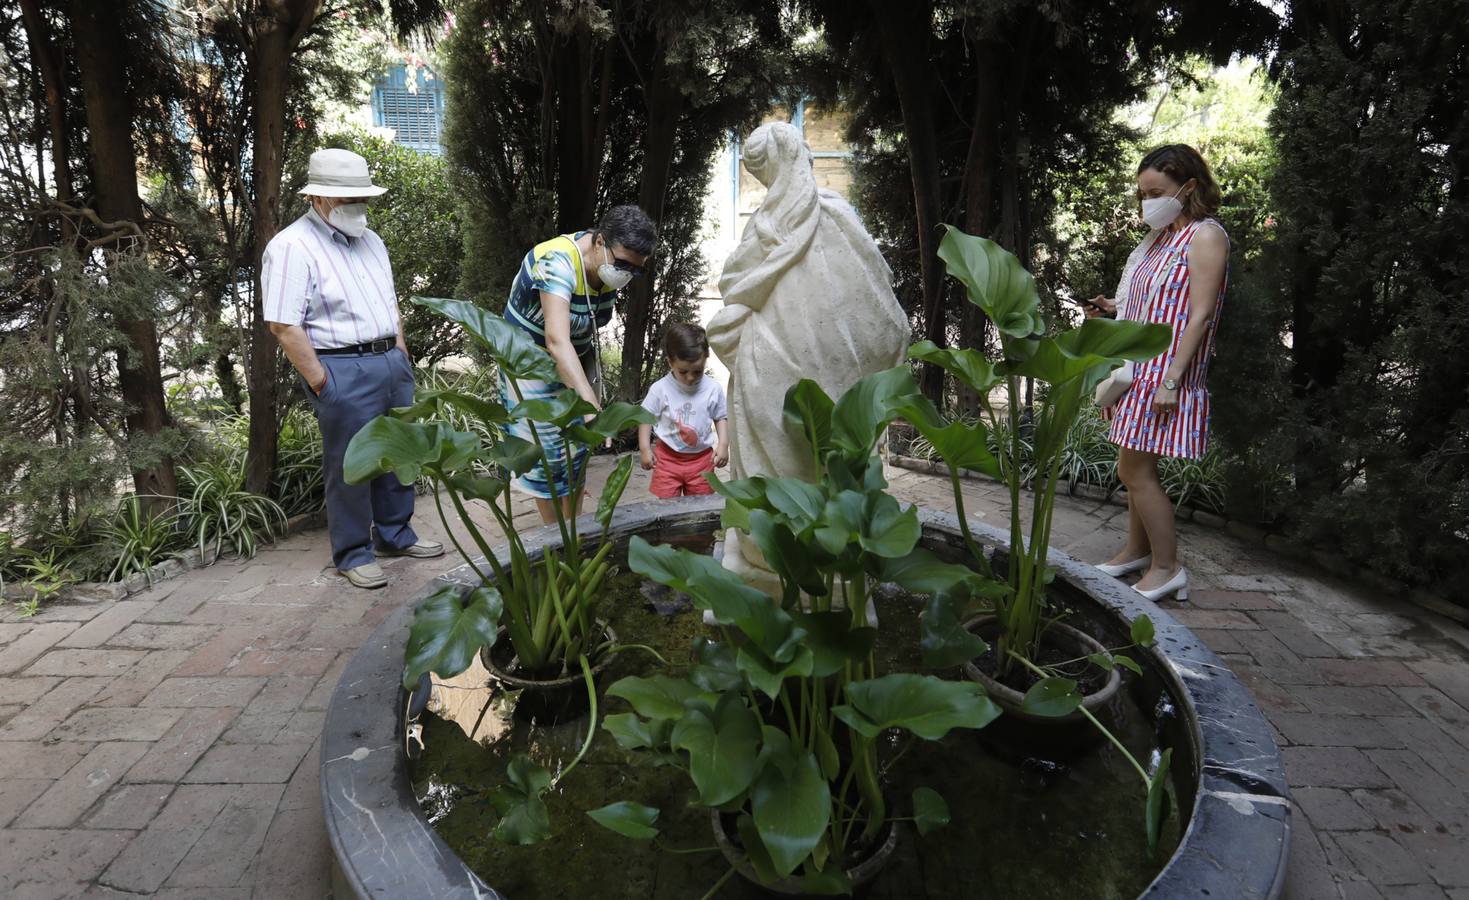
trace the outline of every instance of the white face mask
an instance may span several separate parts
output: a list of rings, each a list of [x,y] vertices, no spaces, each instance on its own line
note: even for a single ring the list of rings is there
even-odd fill
[[[1183,207],[1182,202],[1177,198],[1184,188],[1180,187],[1179,191],[1170,197],[1147,198],[1141,201],[1142,218],[1144,222],[1154,229],[1159,229],[1167,227],[1181,214]]]
[[[331,210],[328,220],[335,228],[352,237],[359,237],[366,231],[368,222],[367,211],[367,204],[359,202],[339,205]]]
[[[597,272],[599,278],[604,285],[615,290],[620,290],[628,284],[633,277],[634,273],[616,268],[613,264],[610,249],[604,244],[603,248],[607,261],[598,267]]]

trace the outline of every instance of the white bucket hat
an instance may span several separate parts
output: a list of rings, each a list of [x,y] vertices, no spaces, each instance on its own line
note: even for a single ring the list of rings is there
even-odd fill
[[[373,185],[366,161],[362,156],[344,149],[320,149],[312,153],[309,161],[308,182],[301,190],[301,194],[326,197],[374,197],[385,193],[387,189]]]

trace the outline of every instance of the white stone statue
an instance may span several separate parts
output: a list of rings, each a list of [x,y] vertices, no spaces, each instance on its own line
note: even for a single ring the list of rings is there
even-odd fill
[[[731,474],[735,479],[755,476],[817,478],[804,436],[782,419],[785,391],[802,378],[813,379],[835,400],[862,377],[900,364],[910,340],[909,323],[891,288],[891,270],[852,207],[836,193],[816,187],[811,154],[798,129],[786,123],[770,123],[755,130],[744,144],[744,165],[769,191],[745,229],[738,247],[726,261],[719,285],[725,304],[706,329],[711,348],[729,368]],[[725,545],[724,565],[764,588],[773,578],[754,546],[731,530]]]

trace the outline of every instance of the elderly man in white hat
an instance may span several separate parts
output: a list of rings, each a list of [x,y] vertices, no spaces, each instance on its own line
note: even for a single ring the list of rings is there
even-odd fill
[[[333,561],[339,572],[358,588],[379,588],[388,582],[376,559],[380,556],[440,557],[444,552],[441,543],[419,540],[409,524],[414,504],[414,490],[389,473],[363,485],[347,485],[343,479],[343,457],[350,438],[372,418],[413,402],[413,380],[385,244],[367,225],[367,200],[387,190],[372,184],[365,158],[344,149],[321,149],[312,154],[304,193],[312,205],[306,214],[282,230],[269,242],[263,258],[261,282],[264,317],[308,389],[323,435],[325,489]]]

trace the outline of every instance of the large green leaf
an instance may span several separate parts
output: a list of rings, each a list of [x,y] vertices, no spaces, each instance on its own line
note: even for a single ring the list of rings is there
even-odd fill
[[[843,490],[826,503],[819,525],[814,532],[814,537],[818,545],[832,555],[841,555],[852,542],[858,541],[867,526],[866,496],[857,490]]]
[[[901,507],[895,498],[886,493],[876,493],[869,498],[869,512],[868,523],[858,540],[865,551],[875,556],[887,559],[905,558],[916,546],[922,531],[915,506]]]
[[[832,444],[850,460],[860,460],[864,463],[873,452],[880,434],[896,415],[895,408],[921,393],[906,365],[865,376],[852,385],[836,403],[832,413]]]
[[[1150,852],[1156,850],[1162,826],[1168,812],[1166,784],[1171,761],[1171,747],[1163,751],[1158,768],[1149,781],[1146,809],[1146,828],[1148,844]]]
[[[784,663],[793,659],[806,634],[774,599],[749,586],[711,557],[663,545],[652,545],[638,535],[630,540],[628,555],[629,567],[639,574],[689,594],[700,608],[708,609],[721,624],[736,626],[773,661]]]
[[[726,481],[714,477],[710,483],[716,493],[749,509],[758,509],[774,510],[767,498],[767,483],[765,477],[755,476],[750,478]]]
[[[609,474],[600,495],[595,517],[604,529],[610,527],[612,517],[630,478],[634,456],[629,454],[623,457]]]
[[[685,679],[656,674],[648,677],[628,676],[620,679],[607,689],[607,695],[627,700],[638,714],[648,718],[679,719],[685,714],[685,702],[699,695],[699,688]]]
[[[700,794],[700,804],[710,807],[718,807],[738,797],[749,787],[755,776],[761,733],[759,722],[753,711],[746,707],[742,695],[730,693],[723,696],[713,710],[697,705],[690,708],[674,727],[671,740],[672,746],[689,754],[689,774]]]
[[[1030,714],[1047,717],[1061,717],[1069,714],[1082,704],[1083,698],[1076,690],[1076,684],[1074,680],[1059,677],[1046,677],[1034,684],[1026,693],[1022,701],[1021,709]]]
[[[938,740],[955,727],[976,729],[984,727],[1000,714],[1000,710],[985,694],[978,683],[950,681],[909,673],[897,673],[848,685],[847,693],[849,704],[833,707],[832,712],[862,735],[874,738],[887,728],[904,728],[925,739]]]
[[[410,298],[415,304],[431,309],[460,324],[485,347],[501,371],[515,378],[531,379],[554,382],[559,380],[559,375],[554,361],[547,352],[536,344],[526,331],[509,323],[502,318],[468,301],[416,296]]]
[[[494,645],[502,609],[502,598],[492,587],[477,587],[462,599],[456,587],[444,587],[430,596],[416,606],[405,651],[404,687],[412,691],[422,674],[431,671],[444,678],[452,678],[468,668],[481,647]]]
[[[930,788],[920,786],[913,791],[914,821],[920,835],[926,835],[950,823],[950,813],[947,803],[939,793]]]
[[[946,421],[927,397],[917,397],[897,410],[932,446],[948,466],[958,469],[970,469],[988,474],[997,479],[1003,477],[1000,463],[988,448],[988,430],[982,422],[969,423]]]
[[[596,406],[580,397],[574,390],[567,388],[548,398],[534,398],[521,401],[508,412],[512,419],[528,419],[534,422],[544,423],[560,429],[566,429],[569,425],[597,412]]]
[[[415,393],[413,406],[394,408],[391,415],[406,421],[414,421],[443,417],[443,407],[450,407],[468,415],[487,425],[495,425],[509,421],[508,411],[500,403],[455,390],[420,390]]]
[[[778,698],[783,683],[787,678],[808,676],[812,673],[813,653],[805,646],[798,647],[790,660],[786,662],[773,661],[757,648],[747,645],[739,649],[736,655],[736,666],[756,689],[773,699]]]
[[[809,379],[802,379],[788,389],[784,399],[783,414],[785,421],[797,427],[813,448],[817,458],[824,457],[830,445],[831,431],[831,419],[835,403],[816,382]]]
[[[1165,351],[1172,340],[1172,330],[1170,326],[1131,321],[1094,318],[1087,320],[1078,328],[1041,339],[1036,345],[1036,353],[1029,360],[1005,364],[1005,370],[1014,374],[1038,379],[1057,385],[1092,372],[1098,377],[1119,360],[1149,360]]]
[[[1001,380],[988,358],[980,351],[969,349],[948,349],[939,347],[931,341],[924,340],[909,348],[909,358],[936,364],[951,374],[961,383],[983,397]]]
[[[864,660],[874,647],[877,631],[867,626],[853,628],[853,617],[850,611],[838,610],[823,612],[793,612],[793,616],[807,633],[806,643],[813,655],[811,675],[818,677],[825,677],[843,669],[848,662]]]
[[[751,808],[756,829],[777,873],[782,876],[789,875],[806,859],[823,835],[830,821],[831,805],[830,788],[814,755],[807,751],[793,747],[787,742],[780,759],[769,758],[754,783],[751,793]]]
[[[988,239],[967,234],[952,226],[946,225],[946,233],[940,243],[938,255],[946,264],[948,273],[966,285],[969,299],[983,310],[1003,336],[1021,339],[1043,333],[1045,328],[1034,280],[1015,256]]]
[[[445,477],[445,482],[449,488],[462,497],[492,503],[502,496],[508,485],[506,481],[500,478],[476,476],[465,472],[458,472]]]
[[[693,641],[692,654],[695,664],[690,667],[687,678],[703,690],[715,693],[738,689],[743,683],[743,677],[737,665],[735,649],[728,644],[711,640],[699,634]]]
[[[549,815],[541,796],[551,786],[552,778],[548,771],[522,754],[517,754],[507,767],[507,783],[499,787],[492,796],[492,801],[501,818],[494,830],[496,838],[509,844],[524,845],[537,843],[551,836]]]
[[[759,509],[748,512],[749,534],[763,554],[769,567],[792,586],[813,596],[824,596],[827,592],[825,578],[809,554],[805,552],[790,528],[767,512]],[[793,593],[785,598],[788,604],[796,601]]]
[[[904,557],[880,560],[878,576],[883,582],[891,582],[915,593],[934,593],[942,591],[973,597],[1002,597],[1009,592],[1009,587],[1003,583],[986,578],[963,565],[945,562],[924,547],[916,547]]]
[[[958,617],[953,596],[944,590],[932,594],[920,624],[920,645],[925,666],[941,668],[960,665],[981,656],[989,647],[983,639],[964,628]]]
[[[659,814],[659,809],[627,801],[618,801],[588,812],[587,815],[604,827],[630,838],[644,840],[656,837],[659,830],[652,826]]]
[[[541,461],[541,450],[535,443],[516,437],[505,435],[500,437],[492,447],[483,454],[484,460],[502,467],[507,471],[517,475],[526,473]]]
[[[584,424],[574,422],[568,429],[568,434],[576,440],[592,445],[599,444],[636,425],[656,425],[656,417],[639,405],[622,402],[614,402],[604,407],[589,421]]]
[[[819,519],[826,502],[826,496],[820,486],[792,478],[768,479],[765,484],[767,498],[771,505],[789,520],[793,531],[801,532]]]
[[[480,450],[480,440],[476,434],[456,431],[444,423],[412,423],[385,416],[378,416],[370,421],[352,437],[345,452],[343,475],[348,484],[362,484],[391,471],[404,485],[411,484],[426,470],[439,476],[463,468]]]

